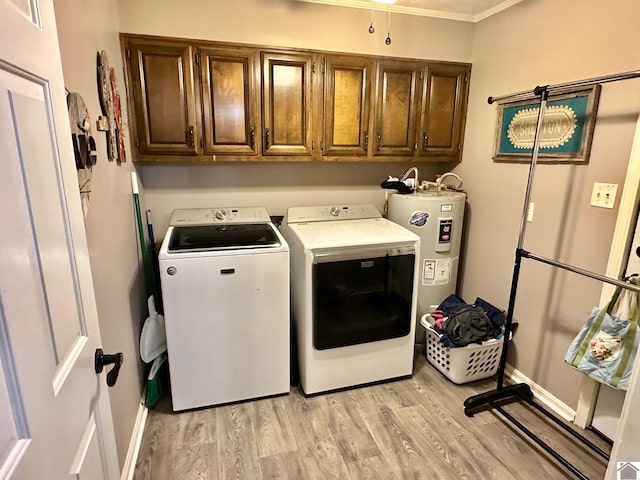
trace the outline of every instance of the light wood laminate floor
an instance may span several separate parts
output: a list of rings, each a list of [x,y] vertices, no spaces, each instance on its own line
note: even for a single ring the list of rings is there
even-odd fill
[[[495,381],[489,379],[462,385],[454,385],[427,363],[422,353],[417,350],[413,378],[305,398],[298,387],[288,395],[181,413],[172,413],[169,394],[149,413],[133,480],[234,479],[305,479],[379,479],[383,480],[426,479],[557,479],[574,478],[532,443],[497,412],[487,411],[469,418],[464,415],[462,403],[468,396],[495,388]],[[521,402],[504,407],[530,429],[542,437],[591,479],[604,478],[606,463],[534,410]],[[606,451],[610,449],[608,445],[588,430],[585,435]]]

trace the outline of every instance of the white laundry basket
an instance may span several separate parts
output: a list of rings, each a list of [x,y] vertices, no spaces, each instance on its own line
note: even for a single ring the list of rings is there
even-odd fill
[[[470,344],[464,347],[450,348],[445,346],[441,343],[439,334],[432,327],[433,318],[428,314],[421,316],[421,324],[426,330],[426,355],[428,362],[455,384],[461,384],[490,377],[497,373],[503,346],[503,339],[492,339],[479,344]]]

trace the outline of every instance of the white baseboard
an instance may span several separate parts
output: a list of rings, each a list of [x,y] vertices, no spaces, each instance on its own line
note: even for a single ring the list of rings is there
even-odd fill
[[[136,464],[142,441],[143,434],[148,413],[148,409],[145,404],[144,392],[140,403],[129,446],[126,459],[122,469],[121,480],[132,480],[135,470]]]
[[[530,386],[535,398],[549,409],[565,420],[572,422],[574,421],[576,415],[576,411],[534,382],[518,370],[507,364],[505,371],[505,375],[514,383],[525,383]]]

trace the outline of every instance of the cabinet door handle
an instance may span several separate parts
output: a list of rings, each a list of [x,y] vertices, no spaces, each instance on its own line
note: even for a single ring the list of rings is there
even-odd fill
[[[364,148],[365,154],[368,150],[368,146],[369,136],[367,131],[365,131],[364,134]]]
[[[267,149],[270,147],[270,130],[271,129],[267,128],[265,130],[265,145]]]
[[[194,126],[190,126],[189,125],[187,134],[188,140],[188,146],[191,148],[193,148],[195,144]]]
[[[250,148],[253,150],[255,147],[255,131],[254,127],[251,127],[250,130]]]
[[[376,137],[376,147],[378,151],[381,149],[382,137],[382,136],[381,132],[377,132]]]
[[[426,132],[424,133],[423,134],[423,147],[422,145],[423,150],[427,150],[428,144],[428,136]]]

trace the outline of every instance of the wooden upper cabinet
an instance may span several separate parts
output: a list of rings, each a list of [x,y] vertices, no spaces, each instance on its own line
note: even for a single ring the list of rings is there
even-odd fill
[[[314,67],[314,58],[312,54],[298,53],[262,52],[262,116],[263,122],[262,149],[263,155],[312,155],[312,151],[315,146],[312,141],[312,125],[311,108],[313,88],[312,71]]]
[[[423,68],[423,64],[403,61],[379,61],[377,68],[377,85],[375,115],[373,143],[373,155],[398,156],[414,156],[417,122],[419,116],[420,96],[422,88],[421,75]]]
[[[132,138],[137,146],[135,160],[140,161],[307,161],[311,160],[420,162],[457,161],[461,156],[468,99],[470,64],[299,50],[172,38],[122,34],[121,41],[126,58],[128,97]]]
[[[459,158],[462,147],[466,112],[470,67],[466,65],[428,64],[426,78],[424,87],[421,118],[418,143],[419,149],[419,156],[430,157],[437,157],[444,161],[453,158]]]
[[[129,43],[127,54],[132,85],[130,94],[133,98],[138,150],[141,155],[155,154],[162,155],[194,155],[198,153],[198,144],[197,133],[199,129],[196,112],[196,100],[194,94],[193,52],[191,46],[167,42],[138,40]]]
[[[326,56],[324,64],[324,109],[323,132],[323,154],[330,156],[335,155],[366,156],[369,142],[369,119],[371,86],[373,75],[373,60],[361,57],[337,56]]]
[[[256,73],[259,67],[257,53],[254,49],[236,48],[232,49],[218,48],[200,48],[198,53],[202,91],[203,129],[204,154],[228,154],[257,155],[259,147],[256,138],[259,133],[258,114],[258,97],[256,83]]]

